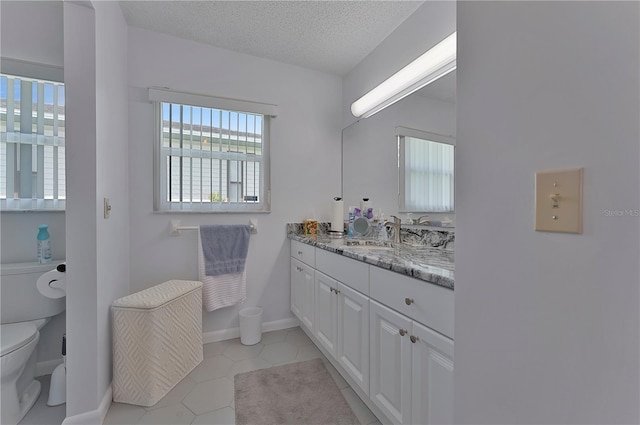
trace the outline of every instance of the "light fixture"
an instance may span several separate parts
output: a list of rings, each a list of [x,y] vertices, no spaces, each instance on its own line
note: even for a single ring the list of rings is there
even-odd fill
[[[456,55],[457,33],[455,32],[450,35],[366,94],[352,104],[351,109],[352,114],[359,118],[366,118],[376,113],[456,69]]]

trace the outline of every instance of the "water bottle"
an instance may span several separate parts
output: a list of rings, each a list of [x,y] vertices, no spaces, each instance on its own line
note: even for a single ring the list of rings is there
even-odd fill
[[[48,230],[48,225],[39,225],[38,227],[39,231],[37,235],[37,252],[38,262],[42,264],[51,262],[51,249],[50,238]]]

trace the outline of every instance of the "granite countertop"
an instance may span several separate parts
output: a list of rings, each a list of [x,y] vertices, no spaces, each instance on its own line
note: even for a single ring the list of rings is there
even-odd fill
[[[393,247],[391,243],[383,243],[362,239],[332,239],[325,235],[305,236],[289,233],[288,238],[328,251],[354,259],[385,269],[409,276],[450,289],[454,290],[454,251],[420,245],[413,245],[403,244],[399,247]]]

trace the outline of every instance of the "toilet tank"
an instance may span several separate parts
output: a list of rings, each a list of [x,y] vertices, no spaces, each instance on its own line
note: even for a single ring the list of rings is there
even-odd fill
[[[66,304],[66,297],[55,299],[47,298],[40,294],[36,286],[36,281],[42,274],[55,268],[61,261],[54,261],[47,264],[40,264],[36,262],[26,263],[9,263],[0,265],[0,324],[10,323],[34,320],[54,316],[64,311]]]

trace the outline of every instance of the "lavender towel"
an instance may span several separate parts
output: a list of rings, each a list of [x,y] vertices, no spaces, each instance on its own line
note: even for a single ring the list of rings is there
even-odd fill
[[[200,225],[200,234],[205,265],[205,272],[207,276],[215,276],[233,273],[240,273],[244,271],[248,250],[250,235],[250,225]]]

